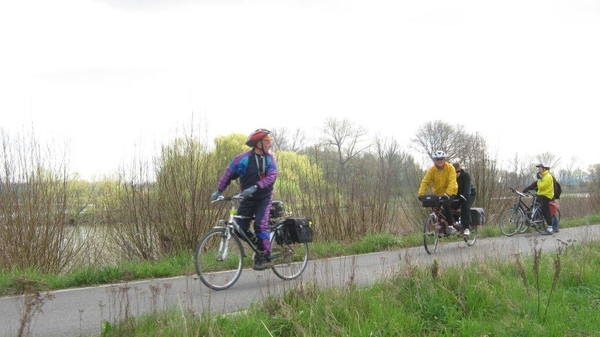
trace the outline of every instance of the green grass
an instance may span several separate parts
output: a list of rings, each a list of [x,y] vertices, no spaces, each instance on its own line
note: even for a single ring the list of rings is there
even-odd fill
[[[560,247],[556,252],[547,255],[535,254],[524,262],[518,255],[511,261],[476,262],[468,266],[442,268],[435,262],[429,266],[413,266],[370,287],[359,287],[355,285],[323,289],[308,283],[302,283],[278,297],[270,297],[242,312],[219,316],[197,313],[191,308],[162,308],[149,315],[100,322],[103,336],[227,336],[231,335],[310,336],[332,335],[343,336],[593,336],[600,325],[600,283],[597,271],[600,266],[600,242]],[[82,269],[65,275],[47,275],[31,270],[0,274],[0,278],[3,294],[33,293],[37,290],[50,290],[182,275],[193,273],[193,258],[190,252],[156,262],[130,262],[114,267]],[[311,259],[315,259],[418,246],[422,246],[422,233],[417,232],[400,237],[384,233],[367,236],[352,242],[312,242],[311,247]],[[574,221],[562,221],[561,228],[587,225],[600,222],[599,215]],[[485,225],[479,229],[479,237],[502,236],[497,226]],[[41,309],[44,298],[38,292],[39,308],[32,311]]]
[[[596,242],[574,246],[546,255],[538,255],[522,261],[517,256],[511,261],[479,262],[466,267],[450,267],[441,271],[437,265],[414,268],[409,275],[397,275],[368,287],[320,288],[310,284],[302,284],[278,297],[271,297],[241,313],[220,316],[196,315],[180,308],[157,314],[140,317],[115,326],[106,325],[104,336],[371,336],[596,336],[600,325],[600,278],[597,271],[600,267],[600,243]]]
[[[33,270],[7,271],[0,272],[0,296],[14,295],[23,293],[25,284],[31,284],[38,290],[43,291],[99,285],[127,281],[186,275],[195,272],[193,260],[193,251],[188,254],[181,254],[156,261],[128,262],[114,267],[92,268],[79,269],[63,275],[54,275],[40,273]],[[385,233],[369,235],[352,242],[320,242],[316,241],[310,244],[310,259],[319,259],[340,256],[422,246],[422,233],[418,231],[401,237]],[[574,227],[596,223],[600,223],[600,214],[575,220],[561,221],[561,228]],[[484,225],[479,228],[478,238],[502,236],[497,226],[491,225]],[[455,237],[454,240],[461,240]]]

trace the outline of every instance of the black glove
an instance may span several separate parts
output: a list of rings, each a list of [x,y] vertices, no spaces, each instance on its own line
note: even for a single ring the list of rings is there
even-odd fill
[[[446,200],[446,201],[451,199],[451,198],[448,194],[444,194],[441,198],[442,200]]]
[[[528,192],[529,190],[530,189],[526,188],[522,190],[523,195],[524,194]]]
[[[418,195],[417,197],[419,201],[422,201],[422,196]]]
[[[242,196],[245,198],[251,197],[253,193],[255,193],[258,188],[257,185],[254,185],[246,189],[242,192]]]

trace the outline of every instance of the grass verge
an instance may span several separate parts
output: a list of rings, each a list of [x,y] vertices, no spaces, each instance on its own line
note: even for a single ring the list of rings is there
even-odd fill
[[[182,309],[135,318],[115,326],[106,326],[103,336],[322,336],[326,335],[347,336],[592,336],[597,334],[600,318],[598,314],[600,299],[600,278],[597,274],[600,264],[600,242],[571,246],[548,255],[536,254],[522,261],[519,255],[508,261],[478,262],[466,267],[451,267],[441,270],[435,263],[428,267],[416,267],[409,272],[397,275],[369,287],[352,287],[322,289],[310,284],[302,284],[278,297],[270,297],[262,303],[251,306],[249,310],[232,315],[217,316],[197,315]]]
[[[23,294],[26,286],[31,286],[40,291],[46,291],[78,287],[92,286],[129,281],[186,275],[195,272],[192,251],[188,254],[180,254],[157,261],[129,262],[111,267],[78,269],[64,275],[45,274],[33,270],[5,271],[0,272],[0,296]],[[422,246],[422,232],[415,232],[407,236],[399,237],[384,233],[369,235],[351,242],[313,242],[310,246],[310,259],[319,259],[347,255],[362,254],[380,251]],[[561,228],[581,226],[600,222],[600,214],[576,220],[561,221]],[[485,225],[480,227],[478,234],[480,238],[502,236],[501,232],[496,225]]]

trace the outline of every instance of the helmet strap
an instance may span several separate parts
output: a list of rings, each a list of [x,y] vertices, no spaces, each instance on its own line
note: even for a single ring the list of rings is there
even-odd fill
[[[264,144],[262,143],[262,139],[258,141],[254,147],[254,152],[260,155],[264,155],[265,154],[264,149]],[[259,142],[261,146],[260,147],[258,146]]]

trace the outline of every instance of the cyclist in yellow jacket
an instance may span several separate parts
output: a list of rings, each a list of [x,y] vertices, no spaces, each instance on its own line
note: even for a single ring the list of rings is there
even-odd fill
[[[542,163],[535,166],[538,168],[537,178],[538,178],[536,185],[537,185],[537,199],[541,205],[541,209],[547,224],[549,232],[552,232],[552,218],[550,210],[550,201],[554,199],[554,179],[548,170],[551,168]],[[523,190],[523,193],[527,193],[528,191],[532,189],[530,185]]]
[[[468,228],[464,229],[464,233],[462,227],[456,225],[451,210],[451,204],[458,191],[458,188],[456,172],[454,166],[446,161],[446,153],[443,151],[437,151],[433,154],[432,158],[434,165],[429,168],[422,180],[418,193],[419,200],[427,191],[431,187],[432,193],[441,197],[442,199],[443,213],[447,220],[449,225],[455,228],[459,234],[470,235],[470,232]]]

